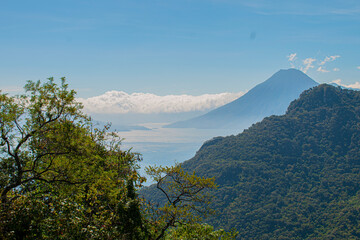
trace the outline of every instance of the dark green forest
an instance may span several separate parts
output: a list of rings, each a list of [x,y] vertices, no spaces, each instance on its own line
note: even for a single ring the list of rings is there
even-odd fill
[[[213,195],[211,206],[218,213],[203,220],[217,227],[224,226],[228,229],[234,228],[239,232],[238,239],[360,239],[360,96],[360,92],[338,88],[328,85],[320,85],[302,93],[300,98],[291,103],[285,115],[268,117],[235,136],[217,137],[204,143],[193,158],[183,163],[183,167],[188,171],[195,171],[199,176],[214,177],[218,188],[211,191]],[[158,202],[161,198],[151,195],[152,188],[143,190],[144,195]]]

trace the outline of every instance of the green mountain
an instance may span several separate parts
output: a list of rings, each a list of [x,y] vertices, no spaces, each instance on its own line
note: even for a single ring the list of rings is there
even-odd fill
[[[239,239],[360,239],[360,92],[338,88],[328,85],[320,85],[302,93],[300,98],[291,103],[285,115],[268,117],[236,136],[218,137],[204,143],[193,158],[183,163],[185,170],[195,171],[199,176],[215,177],[219,187],[214,192],[212,207],[218,212],[204,221],[218,227],[235,228],[240,232]]]

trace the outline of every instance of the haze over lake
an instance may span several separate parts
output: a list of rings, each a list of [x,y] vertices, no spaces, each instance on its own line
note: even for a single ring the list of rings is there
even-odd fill
[[[163,128],[161,127],[169,123],[150,123],[141,125],[151,130],[142,130],[120,131],[118,133],[123,139],[123,145],[125,149],[132,148],[133,151],[141,153],[143,157],[142,165],[146,166],[150,164],[163,165],[172,165],[176,162],[180,163],[194,156],[196,152],[205,141],[217,136],[223,136],[241,133],[242,129],[238,131],[231,129],[205,129],[185,128],[181,129],[173,128]]]

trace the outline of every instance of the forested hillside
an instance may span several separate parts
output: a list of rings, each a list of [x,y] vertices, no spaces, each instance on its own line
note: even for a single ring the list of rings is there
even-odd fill
[[[215,226],[225,226],[229,229],[234,227],[240,232],[239,237],[243,239],[355,239],[360,238],[360,114],[360,92],[337,88],[327,85],[320,85],[304,92],[299,99],[291,103],[285,115],[268,117],[236,136],[220,137],[205,142],[193,158],[183,163],[183,167],[190,171],[196,171],[199,176],[214,177],[219,186],[214,192],[212,206],[218,214],[204,220]]]

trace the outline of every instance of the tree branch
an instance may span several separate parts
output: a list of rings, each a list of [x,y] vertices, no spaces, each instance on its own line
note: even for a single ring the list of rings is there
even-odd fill
[[[172,204],[172,202],[169,197],[168,195],[163,189],[160,185],[164,178],[165,180],[166,176],[165,176],[161,178],[160,179],[157,183],[157,188],[163,192],[167,199],[170,204]]]

